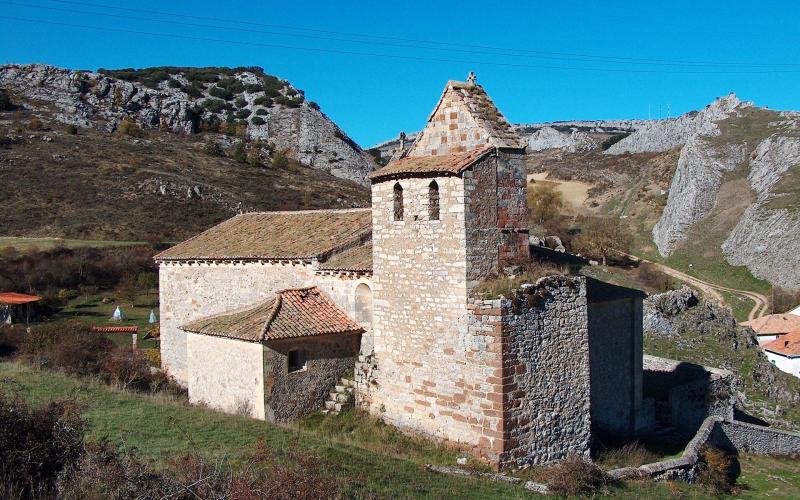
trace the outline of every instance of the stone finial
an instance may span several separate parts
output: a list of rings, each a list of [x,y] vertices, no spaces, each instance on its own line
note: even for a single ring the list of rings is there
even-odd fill
[[[474,72],[470,71],[467,78],[467,83],[471,86],[475,86],[477,78]]]
[[[404,150],[405,149],[406,135],[402,130],[399,135],[400,146],[399,147],[400,150]]]

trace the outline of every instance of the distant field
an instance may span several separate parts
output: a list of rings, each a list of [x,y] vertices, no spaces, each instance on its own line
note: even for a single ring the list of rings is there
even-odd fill
[[[102,248],[120,246],[126,246],[140,244],[145,242],[136,241],[87,240],[54,238],[2,237],[0,237],[0,251],[7,248],[12,247],[22,252],[30,251],[35,249],[44,250],[60,246],[71,248],[84,247],[93,247]]]

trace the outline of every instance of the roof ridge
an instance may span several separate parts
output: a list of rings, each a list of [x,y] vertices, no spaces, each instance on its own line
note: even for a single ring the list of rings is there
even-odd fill
[[[266,338],[269,328],[272,322],[277,316],[282,304],[282,297],[281,293],[284,291],[276,292],[275,298],[275,302],[272,309],[265,322],[258,339],[259,342],[263,342]]]
[[[278,215],[276,214],[285,215],[296,214],[319,213],[353,213],[365,211],[371,211],[372,207],[353,207],[355,208],[337,209],[319,209],[297,210],[275,211],[259,211],[245,212],[235,215],[235,217],[250,215]]]

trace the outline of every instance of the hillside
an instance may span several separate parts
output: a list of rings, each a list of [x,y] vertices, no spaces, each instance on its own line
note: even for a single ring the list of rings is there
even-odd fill
[[[365,174],[373,168],[372,160],[296,89],[256,68],[236,69],[211,68],[199,69],[162,68],[151,70],[92,73],[63,70],[47,66],[0,66],[0,85],[12,103],[0,111],[0,195],[5,202],[0,208],[0,235],[139,240],[152,237],[172,242],[190,236],[240,211],[355,207],[369,204],[369,191],[363,186]]]

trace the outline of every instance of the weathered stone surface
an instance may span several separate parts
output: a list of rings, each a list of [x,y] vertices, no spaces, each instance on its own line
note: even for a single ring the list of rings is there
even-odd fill
[[[528,149],[532,151],[540,151],[550,149],[562,149],[571,153],[578,152],[589,151],[599,147],[597,143],[587,133],[576,130],[572,130],[568,133],[559,131],[551,127],[544,127],[531,134],[528,138]]]
[[[190,97],[180,88],[172,88],[164,80],[156,90],[137,83],[120,80],[100,73],[68,70],[46,65],[0,65],[0,86],[26,98],[48,103],[57,109],[56,119],[65,123],[114,131],[125,117],[133,118],[142,128],[158,128],[184,134],[197,132],[202,122],[225,122],[224,111],[210,111],[201,104],[211,98],[208,89],[201,89],[202,96],[196,99]],[[257,98],[265,96],[263,91],[253,92],[244,91],[239,96],[245,103],[241,110],[250,111],[251,118],[261,111],[265,125],[248,124],[247,134],[250,139],[259,139],[274,144],[277,149],[286,149],[298,160],[339,177],[365,184],[365,177],[375,166],[373,160],[351,139],[314,106],[307,101],[295,107],[274,103],[270,106],[255,103]],[[259,82],[259,77],[250,71],[242,70],[234,76],[245,84]],[[181,71],[171,77],[183,83],[188,83]],[[282,92],[298,92],[287,83]]]
[[[698,299],[694,292],[691,288],[684,286],[683,288],[653,295],[644,300],[644,332],[653,335],[670,336],[673,332],[673,319],[679,314],[698,304]]]

